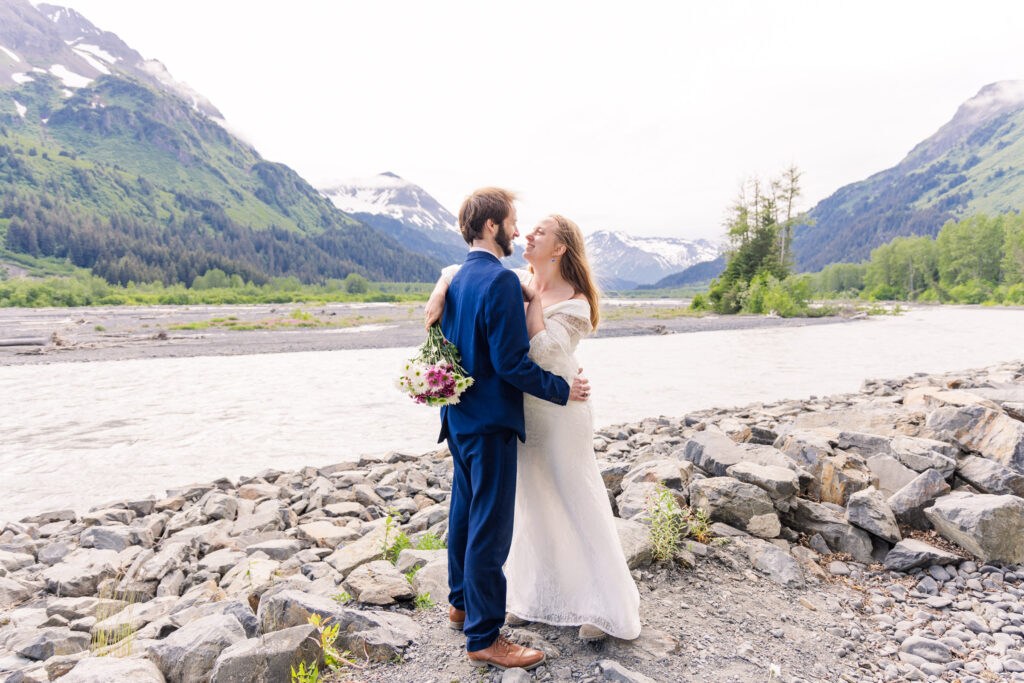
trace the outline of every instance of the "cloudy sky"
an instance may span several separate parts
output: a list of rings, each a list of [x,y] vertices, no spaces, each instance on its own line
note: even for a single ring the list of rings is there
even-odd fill
[[[775,0],[712,2],[496,2],[296,0],[72,0],[68,3],[102,29],[111,30],[146,57],[160,59],[174,76],[205,94],[266,158],[291,165],[315,184],[390,170],[420,185],[452,210],[477,186],[495,184],[521,193],[520,225],[551,211],[574,217],[587,232],[610,228],[638,235],[718,238],[725,210],[742,180],[752,175],[771,176],[793,162],[804,172],[804,209],[846,184],[897,163],[911,148],[951,118],[958,106],[990,81],[1024,78],[1019,28],[1024,22],[1024,2],[1003,2]]]

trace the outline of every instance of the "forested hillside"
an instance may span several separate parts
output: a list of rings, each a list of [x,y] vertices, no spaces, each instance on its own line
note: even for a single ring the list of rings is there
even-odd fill
[[[799,271],[816,270],[834,262],[856,262],[867,258],[872,249],[901,236],[935,236],[946,222],[979,213],[997,214],[1024,208],[1024,82],[1010,81],[990,84],[961,106],[954,117],[935,134],[921,142],[896,166],[840,189],[808,212],[809,223],[795,228],[793,250]]]
[[[387,236],[338,210],[289,167],[262,159],[254,149],[231,134],[194,99],[187,101],[178,88],[162,88],[118,67],[122,62],[101,50],[111,61],[107,73],[89,78],[52,67],[48,72],[28,60],[43,44],[66,45],[59,36],[46,44],[38,35],[46,32],[46,18],[19,32],[10,25],[3,26],[2,72],[14,72],[0,84],[0,249],[34,256],[66,259],[113,282],[141,281],[186,282],[214,267],[259,282],[273,276],[295,276],[310,283],[357,273],[374,280],[428,281],[437,276],[436,262],[411,252]],[[29,15],[28,3],[4,1],[4,9],[17,9],[12,22]]]

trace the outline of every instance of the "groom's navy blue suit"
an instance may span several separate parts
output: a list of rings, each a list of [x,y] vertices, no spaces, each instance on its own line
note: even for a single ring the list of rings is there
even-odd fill
[[[448,536],[450,605],[466,612],[465,628],[467,652],[488,648],[498,636],[505,617],[506,583],[502,569],[511,544],[516,486],[516,437],[525,441],[523,391],[564,406],[571,390],[565,380],[540,368],[528,358],[529,344],[519,278],[489,252],[471,251],[447,291],[442,327],[445,337],[456,345],[462,356],[462,365],[475,381],[456,405],[442,407],[440,441],[447,438],[454,465]]]

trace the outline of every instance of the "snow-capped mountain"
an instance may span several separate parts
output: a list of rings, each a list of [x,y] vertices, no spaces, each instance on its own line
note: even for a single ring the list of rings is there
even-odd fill
[[[457,226],[457,220],[454,215],[421,187],[389,171],[374,176],[331,183],[319,188],[320,192],[331,200],[336,207],[363,222],[390,235],[407,248],[430,257],[443,264],[458,263],[464,259],[467,247]]]
[[[337,207],[349,214],[366,214],[387,216],[426,233],[453,233],[461,240],[455,216],[422,188],[389,171],[370,177],[353,179],[328,185],[320,189]]]
[[[0,87],[20,85],[38,79],[40,74],[52,74],[63,84],[65,96],[70,97],[73,90],[87,86],[100,76],[119,73],[137,78],[163,91],[175,94],[209,117],[223,123],[221,114],[207,99],[185,84],[174,80],[160,61],[145,59],[113,33],[101,30],[73,9],[42,3],[33,6],[28,0],[0,0]]]
[[[615,231],[598,231],[586,237],[586,250],[595,271],[605,288],[616,289],[638,284],[651,284],[673,273],[680,272],[697,263],[715,260],[722,252],[722,246],[706,240],[690,240],[678,238],[650,237],[638,237]]]

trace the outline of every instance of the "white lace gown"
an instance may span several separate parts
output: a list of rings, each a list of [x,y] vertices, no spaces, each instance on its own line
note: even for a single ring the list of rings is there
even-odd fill
[[[526,443],[518,443],[517,483],[514,525],[510,553],[504,568],[507,579],[507,611],[524,619],[559,626],[594,625],[613,637],[632,639],[640,635],[639,593],[627,566],[593,448],[593,420],[590,403],[570,401],[565,407],[525,394],[524,400]],[[529,355],[535,363],[571,382],[579,366],[574,356],[579,341],[591,332],[589,303],[581,299],[572,299],[544,308],[545,329],[531,338]],[[456,265],[444,268],[441,275],[449,284],[460,267]],[[526,269],[515,269],[521,281],[528,285],[533,275]]]
[[[639,593],[627,567],[604,484],[597,467],[593,446],[593,420],[590,403],[571,401],[564,407],[525,394],[524,399],[526,442],[518,444],[518,467],[513,538],[505,572],[508,581],[507,610],[523,619],[561,626],[594,625],[610,635],[627,640],[640,635]],[[573,299],[544,308],[545,329],[530,339],[530,356],[537,364],[571,382],[579,367],[574,356],[579,341],[591,332],[589,304],[584,300]]]

